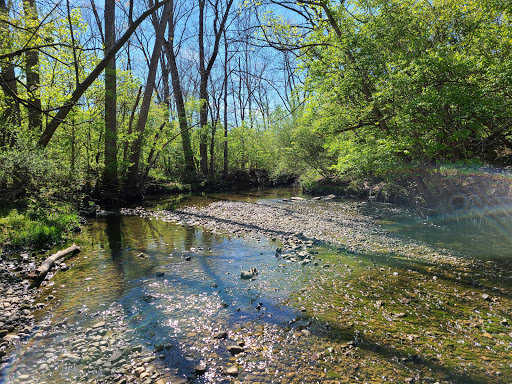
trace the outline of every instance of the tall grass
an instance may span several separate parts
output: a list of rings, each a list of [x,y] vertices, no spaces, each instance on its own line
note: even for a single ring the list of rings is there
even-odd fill
[[[8,211],[4,210],[3,214],[0,218],[0,246],[5,249],[28,248],[38,248],[54,244],[64,239],[78,227],[79,223],[78,215],[69,208],[65,207],[61,207],[51,211],[40,210],[36,212],[28,210],[22,213],[16,209],[12,209]]]

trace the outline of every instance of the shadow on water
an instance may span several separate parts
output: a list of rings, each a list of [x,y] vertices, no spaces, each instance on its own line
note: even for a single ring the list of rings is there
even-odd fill
[[[233,360],[225,346],[244,340],[260,346],[236,361],[248,370],[240,376],[243,382],[294,382],[291,377],[313,382],[331,369],[335,378],[345,376],[352,380],[374,363],[374,370],[366,376],[378,381],[383,367],[392,372],[390,378],[396,381],[404,371],[413,376],[420,371],[444,382],[483,384],[491,381],[469,367],[454,370],[458,356],[469,359],[472,352],[468,342],[481,342],[482,331],[470,329],[458,335],[454,323],[460,320],[472,320],[481,315],[487,321],[506,316],[511,300],[509,278],[502,281],[502,289],[496,289],[493,272],[465,266],[459,270],[447,270],[434,263],[418,260],[404,260],[398,253],[383,255],[353,253],[321,243],[317,246],[318,258],[332,267],[302,266],[275,257],[274,243],[211,234],[198,229],[134,217],[109,215],[84,228],[82,239],[84,251],[73,268],[54,277],[55,286],[46,288],[45,293],[58,297],[50,314],[46,309],[37,316],[40,323],[64,324],[58,331],[39,341],[34,338],[19,347],[13,366],[21,368],[7,377],[15,382],[22,375],[39,375],[38,379],[56,383],[75,382],[105,375],[104,368],[96,367],[85,376],[80,376],[81,364],[58,366],[57,359],[74,352],[70,348],[102,319],[112,321],[106,334],[121,339],[115,347],[121,349],[137,347],[158,358],[152,363],[175,377],[197,383],[219,383],[227,380],[221,368]],[[506,355],[506,326],[495,325],[490,331],[498,341],[492,348],[499,358]],[[436,353],[425,357],[428,341],[421,332],[436,332]],[[240,280],[240,271],[255,267],[261,272],[254,280]],[[196,376],[195,366],[202,360],[209,360],[209,374]],[[441,363],[435,355],[442,348],[453,349],[446,363]],[[53,359],[51,349],[55,350],[56,371],[40,367]],[[220,331],[228,331],[228,340],[214,340],[213,335]],[[480,298],[485,292],[490,292],[500,305]],[[456,336],[465,339],[464,349],[453,341]],[[509,370],[495,382],[507,382]],[[244,226],[251,230],[272,232],[256,226]],[[328,359],[332,353],[339,353],[336,361]],[[119,311],[110,317],[109,310],[118,307]],[[412,337],[408,342],[399,338],[405,334]],[[259,370],[261,374],[254,379],[249,375]],[[299,366],[290,366],[292,360],[300,361]],[[275,353],[266,352],[278,343]],[[233,220],[224,220],[230,224],[243,225]],[[287,232],[274,232],[278,235],[291,235]],[[258,195],[241,197],[255,199]],[[399,304],[406,298],[409,304]],[[300,333],[308,329],[309,336]]]
[[[159,357],[156,363],[168,369],[172,368],[175,376],[189,379],[194,378],[195,364],[209,356],[196,351],[194,345],[220,330],[228,331],[239,324],[249,321],[257,321],[275,325],[284,324],[297,314],[297,309],[284,307],[280,303],[296,285],[287,274],[278,269],[274,257],[275,248],[268,243],[212,235],[196,229],[138,218],[109,215],[84,228],[82,239],[83,251],[75,266],[65,273],[57,273],[53,280],[55,284],[46,288],[46,294],[56,295],[56,302],[50,314],[43,310],[39,315],[39,321],[59,325],[58,333],[32,339],[17,350],[17,360],[12,364],[23,368],[9,374],[8,380],[16,381],[18,377],[33,373],[33,369],[44,364],[44,350],[55,350],[56,357],[77,353],[73,345],[102,319],[111,321],[111,331],[116,333],[129,332],[131,345],[143,345],[144,350]],[[66,381],[64,372],[80,376],[71,366],[67,365],[56,369],[62,372],[40,370],[39,379],[57,383]],[[260,269],[262,278],[246,281],[240,279],[240,271],[252,267]],[[123,314],[118,313],[112,318],[106,314],[119,304]],[[225,347],[218,354],[228,362],[230,355]],[[90,377],[104,374],[101,368],[88,373]],[[198,383],[205,379],[197,378]]]

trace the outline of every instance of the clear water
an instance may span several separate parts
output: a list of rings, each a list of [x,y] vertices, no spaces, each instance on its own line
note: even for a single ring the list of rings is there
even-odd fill
[[[287,331],[301,314],[301,307],[286,305],[288,298],[321,274],[327,279],[343,279],[345,275],[360,273],[372,264],[366,257],[351,255],[330,247],[318,247],[319,256],[330,262],[342,259],[343,269],[325,270],[286,262],[275,257],[275,250],[279,245],[266,238],[234,237],[212,234],[195,228],[131,216],[109,215],[92,221],[83,228],[83,233],[75,240],[82,248],[82,252],[67,264],[74,264],[68,271],[58,272],[40,295],[45,306],[36,313],[36,327],[32,336],[19,344],[13,355],[13,362],[4,376],[4,382],[53,383],[91,382],[119,371],[120,365],[113,361],[116,353],[129,351],[157,358],[151,363],[157,365],[173,379],[181,379],[196,383],[212,383],[229,382],[221,368],[234,361],[223,344],[212,336],[221,331],[228,331],[233,344],[241,334],[248,345],[265,351],[275,346],[276,340],[287,341],[286,352],[247,363],[246,372],[259,371],[260,375],[240,375],[242,382],[301,382],[301,376],[293,366],[294,356],[313,346],[316,339],[312,338],[299,342]],[[382,226],[397,235],[454,251],[463,256],[497,260],[504,265],[509,265],[512,252],[512,219],[506,214],[464,217],[458,216],[449,217],[423,218],[388,205],[363,203],[360,211],[377,218]],[[275,190],[268,192],[187,196],[149,201],[149,208],[166,209],[188,204],[201,205],[221,199],[255,201],[264,198],[274,202],[293,193],[289,190]],[[241,280],[240,272],[255,267],[260,273],[252,280]],[[196,376],[194,366],[205,361],[209,368],[205,375]],[[312,370],[312,378],[323,374]],[[129,364],[131,359],[128,353],[124,363]],[[257,342],[254,334],[264,334]]]
[[[362,204],[361,211],[376,218],[378,223],[387,230],[401,237],[415,240],[432,246],[446,249],[462,257],[469,257],[484,260],[492,260],[511,267],[512,257],[512,210],[509,206],[491,207],[480,209],[472,209],[428,216],[423,216],[414,211],[398,208],[388,204],[371,203],[373,204]]]
[[[108,332],[123,334],[122,347],[141,345],[150,353],[160,344],[173,347],[160,352],[160,363],[168,367],[176,367],[178,377],[190,377],[194,371],[193,366],[206,357],[201,354],[194,356],[191,347],[197,338],[207,338],[222,330],[230,331],[240,324],[253,321],[270,325],[285,325],[300,313],[297,309],[282,305],[282,301],[303,285],[309,270],[277,259],[275,253],[277,245],[266,239],[246,239],[216,235],[197,229],[131,216],[109,215],[87,224],[76,242],[82,246],[82,252],[72,261],[73,267],[64,272],[58,272],[42,295],[53,295],[50,312],[45,307],[37,315],[40,326],[39,334],[22,343],[16,352],[17,356],[6,379],[10,382],[38,372],[37,382],[80,382],[86,362],[73,365],[59,362],[58,356],[78,353],[72,344],[87,335],[88,330],[100,321],[106,321]],[[240,272],[255,267],[260,273],[252,280],[241,280]],[[87,377],[99,376],[112,371],[89,366]],[[56,360],[44,352],[54,347]],[[53,369],[39,369],[49,359]],[[52,324],[52,329],[45,330],[45,324]],[[52,333],[56,324],[57,334]]]

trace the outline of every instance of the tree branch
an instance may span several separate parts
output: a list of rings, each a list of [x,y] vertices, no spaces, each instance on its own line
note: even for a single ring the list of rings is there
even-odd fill
[[[139,16],[128,28],[125,32],[97,65],[94,69],[76,88],[65,104],[60,108],[55,116],[46,127],[38,142],[39,146],[46,147],[51,139],[56,130],[80,98],[98,77],[112,59],[128,40],[142,22],[149,16],[165,4],[171,0],[164,0],[160,2],[156,2],[154,6],[150,8]]]

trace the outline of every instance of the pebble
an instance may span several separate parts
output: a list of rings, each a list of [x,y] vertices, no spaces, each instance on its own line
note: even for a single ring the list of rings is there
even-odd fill
[[[242,347],[238,345],[232,345],[227,347],[228,351],[233,355],[236,355],[241,353],[245,351],[246,350]]]
[[[228,335],[227,332],[221,331],[217,333],[214,336],[215,339],[226,339]]]
[[[238,368],[237,366],[228,366],[230,367],[226,367],[224,370],[227,375],[235,377],[238,376],[239,373]]]
[[[202,362],[198,364],[194,367],[194,369],[197,375],[201,375],[205,373],[207,367],[205,363]]]

